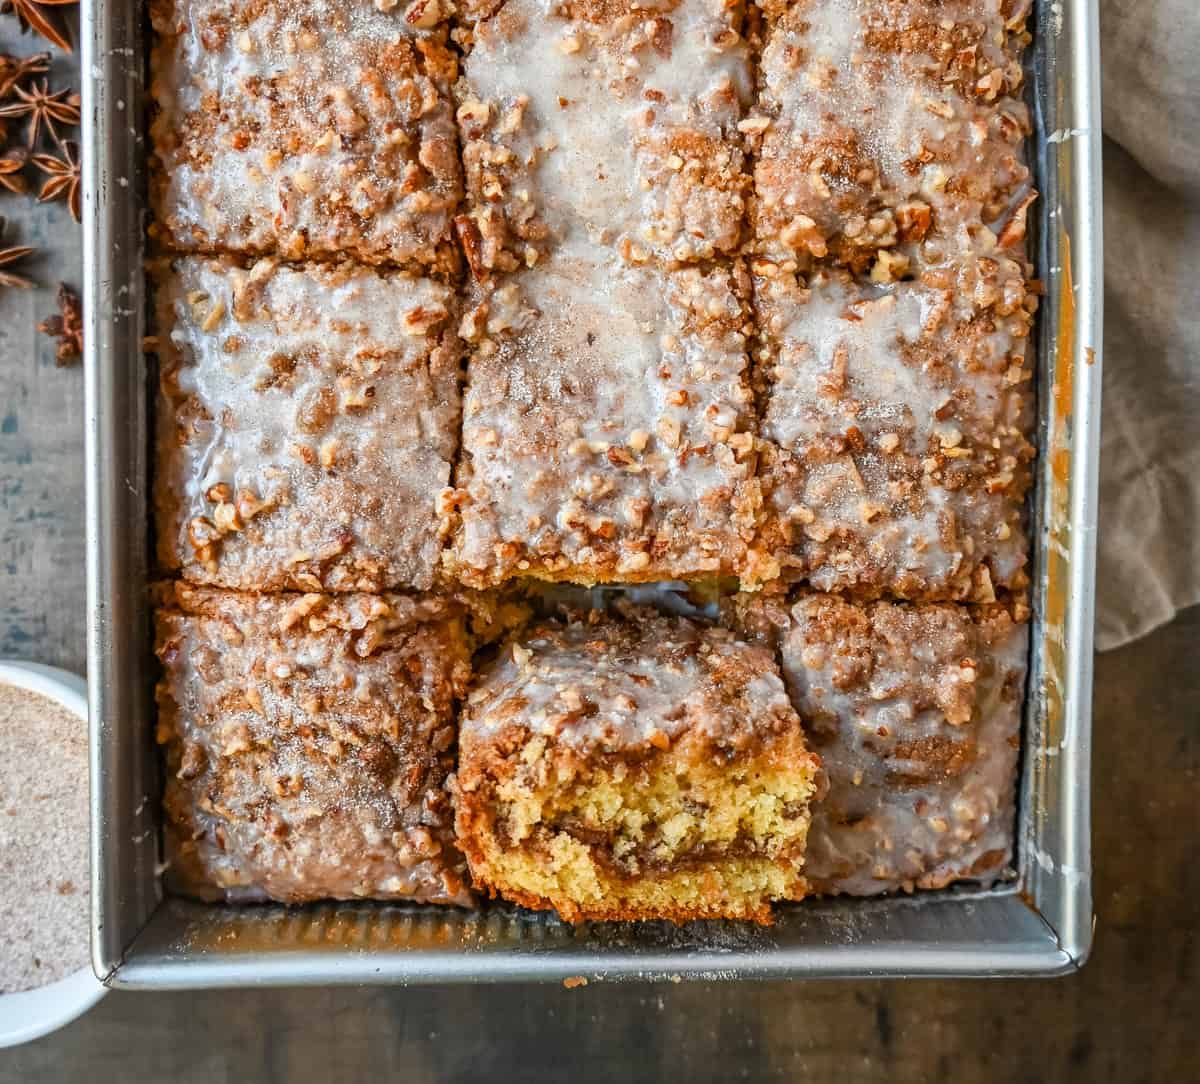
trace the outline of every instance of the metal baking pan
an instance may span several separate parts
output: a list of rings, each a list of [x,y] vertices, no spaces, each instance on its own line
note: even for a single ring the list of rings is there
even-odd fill
[[[478,913],[364,903],[304,907],[210,906],[164,897],[160,884],[157,765],[152,739],[154,671],[148,613],[148,387],[142,351],[145,317],[145,20],[140,0],[83,0],[84,178],[87,420],[88,646],[92,765],[92,952],[96,974],[109,986],[128,988],[214,987],[241,984],[390,983],[596,979],[1063,974],[1082,966],[1091,943],[1089,784],[1093,603],[1100,390],[1101,296],[1099,61],[1096,0],[1039,0],[1030,69],[1036,113],[1036,181],[1042,195],[1035,237],[1046,293],[1039,326],[1039,459],[1033,515],[1035,528],[1033,653],[1027,701],[1015,879],[988,891],[950,890],[902,898],[814,900],[781,908],[771,929],[720,923],[571,926],[496,905]]]

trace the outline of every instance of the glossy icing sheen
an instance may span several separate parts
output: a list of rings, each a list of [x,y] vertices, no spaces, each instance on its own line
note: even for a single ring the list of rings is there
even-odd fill
[[[467,903],[463,861],[452,846],[450,803],[442,784],[452,766],[455,737],[453,698],[461,693],[469,671],[469,651],[455,609],[443,600],[392,595],[240,595],[179,584],[169,591],[157,613],[156,649],[165,671],[158,689],[158,741],[165,746],[167,774],[166,805],[173,875],[188,892],[206,897],[269,898],[290,902],[324,898],[405,898],[441,902]]]
[[[817,891],[866,895],[897,889],[937,888],[962,877],[990,881],[1001,872],[1011,855],[1015,784],[1028,631],[999,608],[881,603],[857,606],[829,595],[799,598],[784,618],[780,638],[784,674],[793,700],[829,779],[828,795],[814,806],[805,873]]]
[[[153,185],[158,223],[173,245],[186,249],[277,253],[292,259],[343,254],[370,263],[386,261],[442,265],[448,260],[452,213],[462,191],[449,89],[456,76],[457,61],[445,44],[445,28],[415,28],[400,6],[384,12],[367,0],[272,0],[247,6],[219,0],[188,3],[154,0],[150,12],[157,35],[151,90],[158,109],[151,131],[160,168]]]
[[[452,556],[455,571],[470,582],[495,582],[523,573],[590,579],[658,579],[709,574],[737,568],[752,537],[757,491],[752,481],[753,449],[742,292],[734,273],[693,269],[669,272],[623,266],[618,258],[601,259],[586,245],[578,259],[564,251],[494,292],[464,333],[475,342],[464,403],[464,450],[455,498],[462,517]]]
[[[907,281],[880,287],[859,285],[842,274],[818,274],[806,286],[787,275],[757,280],[755,290],[763,346],[760,354],[767,391],[761,434],[769,443],[763,471],[768,510],[766,535],[786,576],[804,576],[817,587],[914,598],[957,598],[992,601],[995,586],[1022,586],[1027,548],[1021,513],[1033,450],[1027,439],[1032,411],[1026,344],[1031,314],[1022,302],[1010,312],[979,310],[952,287]]]
[[[969,227],[993,226],[996,233],[1029,191],[1021,144],[1029,132],[1028,114],[1020,98],[1022,71],[1018,57],[1029,3],[994,0],[767,0],[758,108],[750,130],[761,138],[755,175],[758,198],[755,227],[759,252],[776,260],[832,257],[865,270],[880,249],[903,248],[907,259],[933,263],[952,250],[969,247]]]
[[[443,528],[435,508],[440,490],[449,482],[459,423],[458,350],[452,294],[447,287],[421,278],[350,267],[293,269],[262,260],[247,271],[228,263],[192,257],[177,259],[159,283],[161,385],[160,450],[156,473],[160,562],[193,580],[243,589],[372,590],[398,586],[431,587]]]
[[[770,650],[739,640],[732,632],[661,615],[650,609],[628,608],[624,620],[593,616],[540,623],[508,645],[470,694],[462,725],[464,749],[487,745],[514,727],[523,733],[522,741],[541,739],[542,744],[582,757],[665,749],[685,734],[694,734],[711,756],[713,745],[728,750],[745,749],[770,734],[798,725]]]
[[[731,250],[738,244],[747,181],[736,126],[751,92],[750,62],[737,8],[716,0],[666,0],[656,3],[551,3],[546,0],[509,0],[496,15],[476,27],[459,91],[459,113],[472,221],[483,241],[475,271],[510,270],[544,257],[555,245],[585,237],[600,245],[612,244],[630,261],[688,262]]]

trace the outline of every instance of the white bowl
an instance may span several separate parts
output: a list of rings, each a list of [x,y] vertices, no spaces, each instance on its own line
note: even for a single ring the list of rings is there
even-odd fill
[[[17,1045],[40,1037],[65,1025],[83,1014],[102,998],[108,991],[95,977],[90,967],[85,967],[53,983],[31,990],[0,995],[0,1048]],[[50,698],[87,723],[86,683],[78,676],[57,668],[24,662],[0,661],[0,684],[13,685]]]

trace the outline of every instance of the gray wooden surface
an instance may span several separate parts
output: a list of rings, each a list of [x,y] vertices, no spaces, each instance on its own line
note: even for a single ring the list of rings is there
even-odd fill
[[[32,659],[84,673],[83,613],[83,370],[55,368],[55,341],[35,331],[37,323],[56,312],[57,284],[62,280],[78,290],[81,285],[81,232],[63,203],[39,205],[30,197],[14,195],[0,189],[0,215],[9,221],[0,246],[32,245],[38,253],[12,268],[39,283],[35,290],[0,289],[0,658]],[[45,47],[36,38],[16,33],[14,18],[0,16],[0,52],[26,56]],[[52,89],[79,86],[74,62],[60,53],[51,66]],[[21,138],[20,126],[13,125],[13,140]]]
[[[235,991],[198,994],[112,994],[88,1016],[53,1036],[0,1055],[0,1083],[41,1084],[90,1080],[128,1084],[333,1084],[370,1080],[620,1081],[809,1079],[846,1081],[1057,1082],[1196,1080],[1200,1074],[1200,954],[1195,933],[1200,912],[1200,672],[1197,667],[1200,608],[1143,642],[1097,660],[1095,807],[1097,941],[1093,960],[1081,975],[1054,981],[638,986],[412,990]],[[66,211],[0,195],[0,212],[17,223],[16,238],[46,251],[29,268],[46,285],[32,292],[0,292],[0,654],[83,669],[82,372],[54,368],[52,343],[32,330],[52,310],[57,279],[79,283],[79,236]],[[14,37],[11,20],[0,19],[0,50],[33,52],[33,41]]]

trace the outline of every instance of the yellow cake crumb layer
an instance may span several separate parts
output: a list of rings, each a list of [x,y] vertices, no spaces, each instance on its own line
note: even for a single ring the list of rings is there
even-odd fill
[[[654,771],[597,771],[566,786],[554,781],[533,792],[510,782],[497,791],[497,831],[484,846],[486,879],[503,894],[532,905],[554,906],[566,918],[590,917],[715,916],[766,919],[771,899],[795,898],[803,893],[801,870],[809,818],[807,808],[814,789],[813,772],[750,761],[744,766],[669,763]]]

